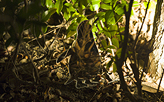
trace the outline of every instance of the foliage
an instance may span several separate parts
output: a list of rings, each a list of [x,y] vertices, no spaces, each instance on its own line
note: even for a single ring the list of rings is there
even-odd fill
[[[50,17],[52,14],[56,12],[56,10],[55,5],[51,2],[53,1],[48,0],[34,1],[30,1],[24,2],[24,0],[18,0],[14,1],[10,0],[1,0],[0,5],[1,10],[0,13],[1,18],[0,23],[0,31],[1,38],[3,34],[9,33],[10,35],[10,37],[5,44],[6,44],[6,48],[11,42],[16,43],[18,43],[19,40],[22,40],[22,35],[24,30],[31,29],[32,33],[36,36],[38,37],[40,34],[45,33],[47,29],[47,25],[45,23]]]
[[[92,24],[93,26],[93,33],[103,34],[111,39],[112,39],[112,44],[116,47],[111,47],[111,45],[104,42],[102,42],[104,48],[99,48],[103,50],[103,51],[107,50],[105,51],[112,52],[108,50],[111,50],[112,48],[117,49],[115,48],[119,49],[119,42],[123,40],[123,35],[120,36],[119,33],[124,31],[124,27],[119,27],[118,23],[121,22],[122,22],[123,18],[122,17],[124,14],[124,5],[127,9],[128,7],[128,3],[127,5],[126,1],[122,0],[122,3],[117,0],[72,0],[72,1],[68,3],[64,3],[64,1],[62,0],[57,0],[55,4],[61,7],[56,7],[57,9],[57,13],[60,13],[60,10],[63,14],[64,18],[68,21],[72,21],[72,23],[69,27],[67,31],[67,37],[69,37],[75,34],[76,33],[76,29],[79,23],[84,20],[87,19],[92,19],[88,17],[88,15],[84,15],[88,12],[86,11],[89,11],[89,15],[93,15],[92,18],[93,19],[99,18],[98,19],[95,23],[96,24]],[[94,13],[97,11],[99,11],[98,13]],[[62,2],[63,4],[62,6],[61,3]],[[104,27],[101,25],[105,25]],[[103,22],[100,22],[101,21]]]
[[[112,50],[116,51],[114,56],[111,56],[111,60],[106,65],[107,69],[112,66],[113,66],[113,72],[119,71],[123,71],[117,68],[119,66],[117,62],[121,59],[124,53],[123,62],[128,53],[125,52],[126,48],[126,46],[123,50],[124,43],[128,46],[126,42],[128,37],[125,36],[121,33],[125,31],[125,26],[121,26],[119,25],[123,20],[123,16],[124,14],[127,18],[127,13],[129,14],[132,12],[128,13],[130,7],[129,6],[127,1],[125,0],[53,0],[55,1],[47,0],[34,0],[36,1],[30,0],[1,0],[0,3],[0,39],[1,37],[2,39],[5,34],[9,34],[10,36],[5,43],[6,47],[10,45],[11,43],[15,43],[19,44],[23,40],[23,35],[24,31],[30,29],[32,34],[37,37],[41,34],[45,33],[47,30],[47,21],[54,13],[61,14],[62,14],[64,18],[67,22],[71,21],[71,23],[67,30],[67,38],[68,38],[75,35],[78,24],[83,21],[87,19],[90,19],[94,22],[91,22],[93,26],[92,25],[92,30],[95,38],[98,39],[99,35],[101,34],[105,36],[108,41],[104,40],[101,40],[100,44],[101,42],[100,50],[107,52],[112,54]],[[134,8],[135,7],[139,6],[139,4],[136,0],[133,4]],[[127,35],[130,33],[126,33],[128,34],[124,34]],[[146,2],[145,5],[147,4]],[[133,10],[132,13],[133,15]],[[122,52],[124,51],[125,53]],[[137,78],[136,79],[138,82]]]

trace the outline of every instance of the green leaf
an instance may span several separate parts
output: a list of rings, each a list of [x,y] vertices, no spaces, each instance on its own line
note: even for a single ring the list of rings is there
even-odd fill
[[[100,48],[101,51],[104,51],[104,48]]]
[[[99,13],[95,15],[98,17],[106,16],[104,15],[107,13],[103,12],[99,12]]]
[[[76,10],[71,6],[68,8],[69,12],[75,12]]]
[[[71,12],[75,12],[75,10],[72,5],[71,3],[66,3],[63,8],[62,12],[64,12],[64,15],[63,15],[66,20],[70,19],[71,15]],[[73,13],[73,15],[74,15],[74,14]],[[71,17],[71,19],[72,19],[72,18]]]
[[[64,15],[63,15],[66,20],[68,20],[70,17],[71,16],[69,12],[64,12]]]
[[[124,11],[123,6],[125,5],[121,4],[118,4],[115,8],[115,12],[119,15],[120,15],[124,14]]]
[[[90,9],[92,10],[90,11],[95,11],[99,9],[100,5],[100,0],[90,0],[92,5],[91,5]]]
[[[53,4],[52,0],[46,0],[46,5],[49,10],[50,8],[55,7],[54,2]]]
[[[107,37],[111,38],[111,33],[110,35],[109,31],[107,31],[103,30],[103,32]]]
[[[104,29],[102,28],[100,22],[99,21],[97,24],[98,29],[101,31]]]
[[[68,38],[75,34],[77,32],[75,31],[69,31],[67,34],[66,38]]]
[[[138,7],[139,5],[138,1],[133,1],[133,7]]]
[[[116,53],[117,57],[120,58],[121,58],[121,56],[122,48],[121,48],[117,50]]]
[[[57,7],[57,13],[59,14],[63,8],[63,2],[66,0],[56,0],[55,7],[56,9]]]
[[[116,49],[116,47],[112,45],[108,45],[107,49],[108,48],[113,49]]]
[[[92,3],[92,5],[96,4],[100,4],[100,1],[102,0],[90,0]]]
[[[62,12],[63,10],[64,15],[63,15],[66,20],[68,20],[70,17],[70,13],[67,7],[65,6],[64,5]]]
[[[42,26],[41,29],[42,33],[45,33],[46,32],[48,27],[46,26]]]
[[[98,31],[96,25],[93,25],[92,28],[92,32],[97,32]]]
[[[118,49],[119,47],[119,43],[118,39],[114,38],[112,38],[112,44],[115,45]]]
[[[111,0],[102,0],[102,2],[107,3],[109,3],[113,1]]]
[[[125,31],[125,27],[121,27],[120,29],[120,33],[121,32]]]
[[[78,0],[72,0],[73,4],[74,3]]]
[[[79,14],[82,14],[83,12],[82,13],[83,9],[82,4],[79,0],[78,7]]]
[[[156,4],[154,1],[150,1],[148,9],[155,10]],[[148,2],[144,2],[145,9],[147,6]]]
[[[107,51],[108,53],[112,53],[112,51],[108,49]]]
[[[100,8],[100,4],[95,4],[93,5],[94,11],[96,11]]]
[[[78,0],[86,7],[88,5],[89,1],[87,0]]]
[[[108,10],[110,11],[107,11],[105,15],[105,19],[108,24],[115,24],[115,20],[113,11],[112,10]]]
[[[86,20],[88,19],[84,16],[81,16],[77,18],[77,22],[80,23],[85,20]]]
[[[133,16],[134,14],[133,8],[131,11],[131,15],[129,16]]]
[[[69,21],[74,19],[80,16],[80,14],[76,12],[70,15],[72,16],[69,18]]]
[[[113,63],[113,72],[116,72],[117,71],[117,67],[116,63]]]
[[[105,10],[112,10],[112,6],[111,5],[102,3],[101,5],[100,3],[100,8],[101,8]]]
[[[78,26],[77,22],[73,21],[71,25],[69,26],[67,31],[68,33],[67,34],[67,38],[75,34],[76,32],[77,26]]]
[[[72,4],[70,3],[65,3],[64,5],[68,7],[72,6]]]
[[[121,36],[123,41],[124,39],[124,35],[119,36],[121,35],[116,35],[116,36],[119,40],[120,42],[121,40]]]
[[[113,7],[115,8],[116,5],[118,0],[112,0]]]
[[[104,48],[105,48],[106,50],[107,46],[106,40],[102,40],[101,42]]]
[[[57,9],[55,8],[50,8],[49,10],[45,11],[42,15],[41,21],[44,22],[46,22],[51,16],[51,15],[55,13]]]
[[[115,36],[118,30],[118,29],[117,25],[111,25],[108,27],[108,32],[109,30],[110,34],[112,37]]]

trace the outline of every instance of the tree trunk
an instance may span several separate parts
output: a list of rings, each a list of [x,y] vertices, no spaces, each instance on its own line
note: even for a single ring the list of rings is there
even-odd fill
[[[149,55],[148,67],[148,71],[151,75],[153,78],[158,79],[160,77],[161,77],[163,71],[161,70],[163,70],[161,64],[164,64],[164,38],[163,33],[164,35],[164,4],[163,0],[157,0],[157,2],[155,14],[153,27],[152,38],[150,43],[150,47],[152,50],[152,51]]]

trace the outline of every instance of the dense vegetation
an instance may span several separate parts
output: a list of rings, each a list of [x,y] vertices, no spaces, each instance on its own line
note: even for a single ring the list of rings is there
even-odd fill
[[[134,102],[146,100],[147,96],[144,99],[141,85],[141,81],[145,71],[146,64],[144,65],[142,72],[139,70],[138,59],[136,58],[138,46],[137,45],[138,38],[141,32],[142,25],[138,31],[136,38],[132,39],[129,33],[129,25],[130,17],[133,16],[133,11],[132,7],[138,7],[139,5],[138,1],[128,0],[51,0],[1,0],[0,3],[0,48],[1,52],[0,53],[1,62],[0,69],[1,95],[1,101],[14,101],[16,100],[21,101],[26,99],[26,101],[40,100],[49,101],[65,100],[74,101],[91,101],[95,100],[102,101],[113,101],[111,100],[123,101],[128,99]],[[104,80],[95,87],[91,88],[86,88],[78,90],[74,88],[70,85],[66,86],[63,85],[63,76],[59,70],[55,61],[58,54],[60,54],[66,49],[68,49],[76,37],[76,30],[80,22],[86,20],[90,20],[92,25],[92,31],[100,53],[102,58],[102,63],[105,62],[102,66],[100,75]],[[108,78],[109,71],[112,67],[112,71],[109,73],[118,73],[120,79],[115,82],[115,79]],[[127,77],[125,77],[125,72],[129,79],[137,89],[134,90],[138,92],[132,95],[133,86],[128,86]],[[126,72],[127,68],[126,61],[128,57],[130,59],[131,73]],[[152,4],[152,2],[144,2],[146,10],[147,11],[149,3]],[[122,86],[117,91],[118,84]],[[106,61],[105,56],[111,60]],[[89,93],[88,97],[86,99],[86,93]],[[56,72],[54,76],[54,68]],[[80,97],[85,96],[85,99]],[[54,44],[55,41],[59,42]],[[54,49],[58,46],[58,49]],[[109,82],[112,80],[112,84]],[[54,96],[50,95],[54,94]]]

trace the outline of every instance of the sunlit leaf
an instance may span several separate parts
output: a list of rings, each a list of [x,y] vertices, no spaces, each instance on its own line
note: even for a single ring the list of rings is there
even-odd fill
[[[65,3],[64,5],[69,7],[73,5],[70,3]]]
[[[88,19],[84,16],[81,16],[77,18],[77,22],[80,23],[85,20],[86,20]]]
[[[80,14],[76,12],[70,15],[72,16],[68,19],[71,20],[72,20],[80,16]]]
[[[155,10],[156,4],[154,1],[150,1],[148,9]],[[148,2],[144,2],[145,9],[147,6]]]
[[[112,0],[113,5],[114,9],[116,5],[118,0]]]
[[[105,19],[108,24],[115,24],[115,20],[113,11],[112,10],[108,10],[110,11],[107,11],[105,15]]]
[[[133,7],[138,7],[139,5],[138,1],[133,1]]]
[[[100,6],[102,9],[107,10],[112,10],[112,6],[111,5],[102,3]]]
[[[93,25],[92,28],[92,32],[97,32],[97,28],[96,25]]]
[[[122,15],[124,12],[124,8],[123,10],[124,5],[120,4],[119,4],[115,7],[115,11],[118,15]]]
[[[99,13],[95,15],[98,17],[100,17],[105,16],[105,12],[99,12]]]
[[[74,3],[78,0],[70,0]]]
[[[67,21],[70,17],[71,16],[69,12],[65,11],[63,17],[64,15],[64,17]]]
[[[133,8],[131,11],[131,15],[129,16],[133,16],[134,14]]]
[[[92,10],[90,11],[95,11],[99,9],[100,5],[100,0],[90,0],[92,5],[91,5],[90,9]]]
[[[57,13],[59,14],[61,11],[63,7],[63,2],[66,0],[56,0],[55,7],[56,9],[57,7]]]
[[[54,2],[53,4],[52,0],[46,0],[46,5],[49,10],[50,8],[55,7]]]
[[[102,0],[102,2],[107,3],[109,3],[113,1],[111,0]]]

